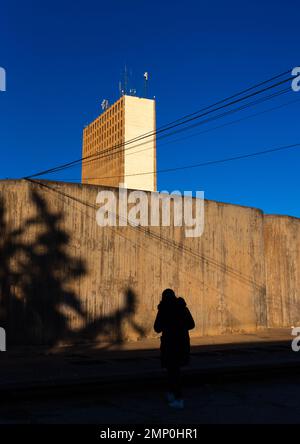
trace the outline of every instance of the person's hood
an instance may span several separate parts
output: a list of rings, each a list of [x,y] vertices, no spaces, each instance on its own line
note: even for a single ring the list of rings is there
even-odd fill
[[[186,307],[186,304],[185,300],[181,297],[176,297],[176,298],[168,300],[161,301],[158,305],[158,310],[166,308],[166,309],[171,308],[177,306],[175,305],[182,307],[180,308]]]
[[[180,297],[177,298],[178,304],[179,304],[184,307],[186,306],[186,302],[185,302],[184,298]]]

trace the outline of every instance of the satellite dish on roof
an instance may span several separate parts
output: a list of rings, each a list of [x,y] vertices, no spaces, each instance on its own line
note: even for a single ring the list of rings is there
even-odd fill
[[[101,107],[103,111],[107,110],[109,106],[109,103],[107,99],[103,99],[103,101],[101,103]]]

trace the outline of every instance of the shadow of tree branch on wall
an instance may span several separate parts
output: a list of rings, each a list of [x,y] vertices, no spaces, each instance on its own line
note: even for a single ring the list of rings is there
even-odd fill
[[[123,307],[115,311],[110,315],[98,318],[88,324],[76,333],[72,334],[74,338],[78,337],[94,342],[97,338],[101,337],[104,343],[108,341],[107,347],[114,345],[121,345],[124,341],[126,337],[125,329],[131,328],[133,330],[142,338],[145,334],[145,330],[134,321],[134,315],[136,311],[136,296],[132,289],[129,287],[125,290],[124,299],[124,303]]]
[[[22,278],[21,274],[16,269],[14,265],[14,259],[17,254],[23,250],[22,237],[24,230],[22,229],[10,229],[9,224],[5,219],[5,213],[3,201],[0,199],[0,228],[1,232],[0,241],[0,318],[1,326],[7,331],[13,331],[14,325],[18,325],[20,332],[19,337],[22,338],[23,322],[23,308],[24,302],[19,300],[16,293],[16,289],[19,285]],[[17,339],[17,334],[14,332],[14,338]],[[14,313],[14,317],[10,316],[10,313]]]
[[[47,202],[36,190],[31,190],[31,199],[37,214],[26,219],[18,229],[11,228],[10,223],[5,216],[5,209],[4,202],[0,200],[0,227],[1,231],[0,248],[0,325],[6,329],[8,345],[42,345],[48,347],[52,347],[62,342],[74,344],[88,341],[91,345],[102,340],[106,347],[112,345],[121,345],[126,339],[126,328],[132,328],[140,338],[145,334],[144,329],[135,322],[134,317],[136,310],[137,296],[130,287],[124,289],[124,305],[108,315],[99,316],[95,319],[90,320],[90,316],[79,297],[72,289],[73,282],[88,274],[84,262],[80,259],[71,255],[68,248],[71,240],[69,234],[62,229],[63,213],[50,211]],[[82,327],[75,330],[70,327],[70,317],[75,317],[79,319]]]

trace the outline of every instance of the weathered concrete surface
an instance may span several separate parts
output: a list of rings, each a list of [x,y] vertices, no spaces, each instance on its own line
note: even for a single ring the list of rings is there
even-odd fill
[[[275,216],[265,216],[264,231],[265,245],[266,280],[267,290],[268,324],[270,327],[283,326],[300,326],[300,223],[300,219],[286,216]]]
[[[193,335],[206,335],[236,332],[251,332],[267,326],[267,310],[263,215],[260,210],[210,201],[205,201],[205,233],[199,238],[188,238],[184,236],[184,229],[180,227],[110,227],[100,228],[96,223],[96,195],[103,187],[97,186],[50,182],[34,183],[26,181],[1,181],[0,185],[3,213],[1,228],[0,254],[1,262],[0,280],[1,286],[0,325],[7,328],[8,341],[16,343],[45,343],[56,344],[69,338],[72,341],[86,338],[120,343],[128,339],[154,336],[153,323],[162,290],[168,286],[185,298],[197,323]],[[269,258],[268,268],[272,270],[272,262]]]

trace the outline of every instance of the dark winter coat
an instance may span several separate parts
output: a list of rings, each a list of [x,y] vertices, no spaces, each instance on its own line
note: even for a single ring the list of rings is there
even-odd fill
[[[183,298],[174,297],[174,299],[161,301],[158,307],[158,311],[154,325],[154,330],[158,333],[162,333],[161,340],[161,362],[163,367],[180,366],[188,364],[190,351],[190,344],[189,331],[195,327],[195,324],[191,314]]]

